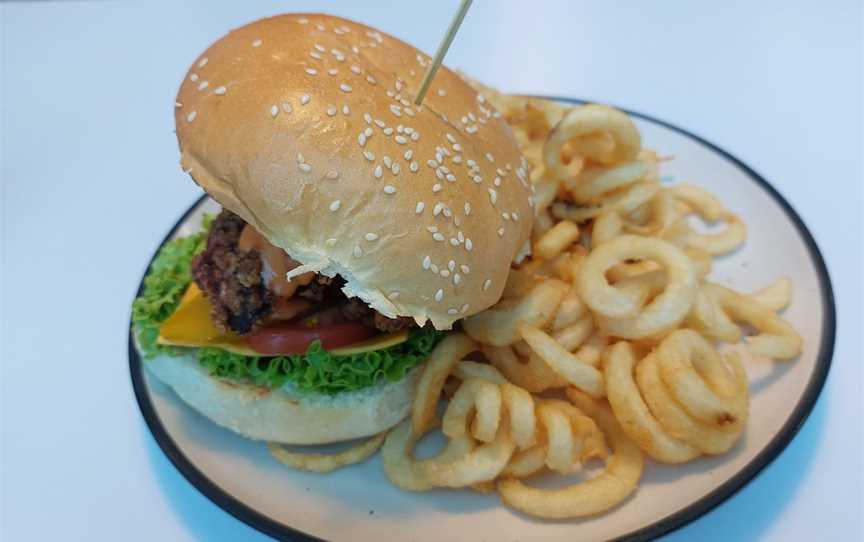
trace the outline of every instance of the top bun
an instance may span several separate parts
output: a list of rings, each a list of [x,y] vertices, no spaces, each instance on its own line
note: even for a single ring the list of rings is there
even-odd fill
[[[486,99],[445,66],[438,71],[421,106],[412,103],[431,59],[410,45],[367,26],[340,18],[317,14],[292,14],[263,19],[233,31],[206,50],[190,69],[178,93],[175,115],[182,167],[220,204],[239,215],[308,270],[345,278],[345,295],[360,298],[386,317],[409,316],[422,325],[429,319],[437,329],[450,329],[454,321],[487,308],[500,298],[511,262],[527,244],[531,225],[532,201],[526,164],[506,123]]]

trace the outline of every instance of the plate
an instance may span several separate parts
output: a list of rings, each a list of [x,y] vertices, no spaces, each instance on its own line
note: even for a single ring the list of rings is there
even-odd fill
[[[825,381],[831,361],[835,331],[834,301],[828,273],[817,245],[799,216],[772,186],[749,167],[715,145],[663,121],[629,111],[641,132],[645,146],[676,158],[662,167],[664,177],[696,183],[720,197],[727,207],[740,215],[748,226],[748,241],[741,250],[716,262],[714,280],[743,291],[756,290],[785,275],[795,282],[793,302],[783,315],[804,337],[803,354],[792,363],[751,360],[747,365],[752,395],[751,415],[744,438],[725,456],[699,459],[684,466],[664,466],[648,460],[639,490],[619,507],[600,517],[576,521],[550,522],[526,517],[503,506],[496,495],[483,495],[467,490],[436,490],[424,493],[405,493],[388,482],[378,455],[366,462],[324,476],[290,470],[273,461],[263,443],[251,442],[213,424],[192,410],[144,369],[130,334],[129,361],[134,390],[143,415],[159,446],[188,481],[228,513],[266,534],[285,540],[390,540],[397,532],[412,540],[562,540],[575,534],[583,541],[646,540],[659,536],[698,518],[734,494],[779,455],[796,434],[813,407]],[[164,241],[197,230],[202,213],[216,211],[219,207],[205,195],[178,220]]]

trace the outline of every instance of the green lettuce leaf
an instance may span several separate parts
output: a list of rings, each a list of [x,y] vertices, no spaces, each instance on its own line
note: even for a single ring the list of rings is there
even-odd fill
[[[399,381],[414,367],[426,359],[443,335],[441,332],[426,328],[413,331],[406,342],[381,350],[348,355],[334,355],[324,350],[318,341],[311,344],[304,355],[261,357],[246,356],[211,347],[197,349],[198,362],[213,376],[241,383],[249,383],[273,389],[289,383],[299,391],[332,395],[340,392],[357,390],[382,383]],[[145,279],[143,292],[133,303],[132,322],[145,361],[161,354],[171,355],[197,350],[156,344],[159,327],[176,309],[185,290],[191,282],[191,262],[193,257],[204,249],[212,217],[204,216],[202,231],[188,237],[172,240],[164,245],[155,258]]]

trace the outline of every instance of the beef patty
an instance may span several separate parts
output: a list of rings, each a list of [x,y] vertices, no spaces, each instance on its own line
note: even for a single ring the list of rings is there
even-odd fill
[[[244,251],[238,248],[238,242],[246,223],[238,216],[224,209],[212,223],[205,250],[192,261],[192,274],[194,280],[213,306],[211,318],[215,324],[225,331],[231,331],[243,335],[254,331],[260,327],[271,314],[278,300],[273,292],[269,290],[262,274],[264,267],[261,255],[257,250]],[[416,326],[412,318],[401,317],[393,319],[385,317],[358,299],[345,297],[341,289],[345,282],[339,277],[332,278],[317,274],[311,282],[297,288],[295,295],[309,301],[316,310],[336,306],[345,318],[389,333]]]

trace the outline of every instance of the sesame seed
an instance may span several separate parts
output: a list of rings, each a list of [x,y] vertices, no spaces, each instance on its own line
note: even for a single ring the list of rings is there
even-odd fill
[[[215,88],[213,92],[218,95],[223,95],[227,92],[227,88],[225,86],[222,86]]]
[[[451,144],[455,144],[456,143],[456,139],[455,138],[452,134],[448,133],[446,133],[445,136],[447,139]]]
[[[436,233],[438,230],[437,226],[431,225],[433,226],[429,226],[426,228],[429,233]]]
[[[439,271],[440,276],[446,278],[450,276],[450,271],[446,269],[443,269]]]
[[[434,160],[430,159],[428,160],[427,161],[427,165],[432,168],[436,168],[440,165]]]
[[[207,57],[203,57],[197,64],[198,68],[202,68],[208,63],[209,59]]]
[[[430,268],[431,264],[431,259],[427,254],[424,259],[422,263],[422,267],[424,270],[428,270]]]
[[[363,133],[367,136],[366,137],[368,138],[372,137],[373,133],[374,133],[372,128],[370,127],[366,127]]]
[[[512,220],[514,221],[518,221],[518,216],[516,212],[512,212],[511,215]]]
[[[366,77],[366,81],[370,84],[375,85],[377,81],[376,80],[372,75],[367,74]]]
[[[460,245],[458,244],[460,244],[457,238],[454,238],[456,237],[450,239],[450,244],[455,247]]]
[[[302,153],[298,153],[296,159],[298,163],[303,163],[305,162],[305,158],[303,154]]]
[[[452,217],[452,212],[445,206],[444,211],[443,209],[443,214],[448,218]]]
[[[453,281],[454,285],[458,285],[461,283],[462,279],[460,274],[459,273],[455,273],[453,277]]]
[[[458,232],[457,230],[457,239],[458,239],[460,243],[464,242],[465,238],[463,233],[460,229]]]
[[[369,232],[370,233],[366,233],[364,237],[366,241],[372,242],[377,240],[379,236],[373,233]]]
[[[416,131],[415,131],[410,134],[410,138],[412,141],[416,141],[420,139],[420,133]]]
[[[469,202],[465,202],[464,207],[464,212],[466,216],[470,215],[471,210],[471,206]]]
[[[404,159],[407,160],[411,160],[413,156],[413,150],[408,149],[403,155]]]
[[[309,95],[307,94],[303,94],[300,99],[301,105],[305,105],[309,103],[311,99]]]
[[[338,74],[338,69],[334,68],[330,68],[327,73],[332,76],[334,76]]]
[[[468,252],[472,251],[473,245],[473,243],[471,239],[469,238],[467,238],[465,242],[465,247]]]
[[[356,74],[361,74],[361,70],[362,71],[360,67],[356,65],[352,65],[350,68],[351,71]]]
[[[309,172],[312,170],[312,166],[309,164],[305,163],[301,163],[297,165],[299,169],[304,172]]]
[[[275,118],[278,115],[279,111],[279,107],[275,105],[272,105],[270,109],[270,113],[271,117]]]
[[[361,248],[357,245],[355,245],[353,249],[353,253],[354,257],[358,258],[362,256],[363,252]]]
[[[443,161],[443,155],[440,151],[436,153],[436,158],[437,162],[442,163]]]
[[[330,205],[329,207],[330,211],[335,212],[339,209],[341,205],[341,201],[339,200],[334,200]]]
[[[435,233],[434,235],[433,233],[433,238],[435,241],[442,242],[445,240],[445,236],[443,234],[439,233]]]
[[[494,162],[494,158],[492,154],[488,152],[485,155],[486,159],[490,162]]]
[[[312,68],[307,68],[304,70],[307,74],[312,75],[317,75],[318,71],[316,69]]]
[[[383,160],[385,167],[389,168],[388,169],[392,167],[392,159],[388,156],[384,155]]]
[[[502,227],[500,227],[497,231],[499,237],[503,237],[505,232],[505,229]]]
[[[335,116],[337,113],[337,108],[334,106],[329,106],[326,111],[327,115],[330,116]]]
[[[442,212],[443,208],[444,207],[442,203],[438,202],[434,207],[433,212],[433,216],[437,216]]]
[[[433,193],[436,193],[443,189],[443,186],[439,183],[437,183],[433,185],[432,189]]]
[[[502,214],[502,218],[505,220],[509,220],[510,218],[510,214],[507,212],[503,212]]]
[[[402,105],[407,108],[410,107],[410,103],[407,99],[403,98],[399,99],[399,100]]]
[[[448,173],[446,176],[446,180],[450,182],[455,182],[456,180],[456,179],[455,175],[451,174]]]
[[[342,108],[342,113],[347,116],[350,114],[350,109],[348,105],[346,103]]]
[[[309,56],[313,58],[318,60],[322,60],[322,56],[318,53],[314,51],[313,51],[309,53]]]
[[[490,198],[490,201],[494,207],[497,201],[497,193],[494,189],[490,188],[488,190]]]
[[[483,286],[483,290],[485,291],[489,289],[491,287],[492,283],[491,279],[487,279],[484,283]]]
[[[366,143],[366,138],[365,134],[361,132],[362,133],[359,133],[357,138],[358,142],[358,143],[361,147],[365,145]],[[333,115],[335,115],[335,107],[334,110]]]
[[[500,168],[496,168],[496,172],[499,176],[504,177],[506,176],[506,172],[502,171]]]
[[[398,291],[394,291],[389,294],[389,298],[392,300],[398,299],[400,292]]]
[[[482,177],[478,175],[473,175],[471,178],[474,183],[478,184],[482,183]]]
[[[409,168],[411,172],[417,172],[419,168],[419,166],[417,162],[415,161],[411,161]]]
[[[363,152],[364,157],[369,161],[372,162],[375,160],[375,154],[368,150]]]
[[[408,143],[408,139],[405,137],[401,135],[396,135],[394,139],[398,144],[402,144],[403,145]]]
[[[438,179],[443,180],[444,178],[444,174],[441,168],[437,168],[435,172]]]
[[[386,127],[386,123],[382,120],[380,119],[376,119],[374,122],[376,126],[377,126],[382,129]]]
[[[385,194],[389,194],[391,195],[396,193],[396,189],[394,186],[390,185],[386,185],[383,190]]]
[[[430,267],[430,271],[435,274],[438,274],[439,270],[438,266],[434,264],[431,264]]]
[[[457,144],[452,145],[453,150],[457,152],[461,152],[462,151],[462,147],[460,144],[456,143]]]
[[[446,91],[443,89],[439,89],[437,92],[438,96],[439,96],[443,97],[447,95]]]
[[[470,169],[476,167],[476,162],[472,159],[468,159],[466,162],[466,163]]]
[[[425,203],[421,201],[417,203],[415,207],[415,214],[421,214],[423,211],[425,207]]]
[[[499,187],[501,186],[501,182],[502,182],[501,178],[496,176],[494,180],[493,181],[494,186]]]
[[[371,124],[372,123],[372,119],[371,115],[367,112],[368,113],[364,113],[363,116],[364,119],[367,124]]]
[[[197,111],[191,111],[186,117],[187,122],[193,122],[197,116]]]
[[[458,314],[458,310],[454,308],[450,308],[447,312],[448,314],[453,315]]]
[[[313,44],[314,48],[320,52],[326,52],[326,50],[324,47],[317,43]]]
[[[409,135],[413,133],[415,129],[409,126],[406,126],[404,132]]]
[[[377,165],[374,170],[374,177],[380,179],[383,175],[383,171],[380,165]]]
[[[325,176],[327,179],[334,180],[338,179],[339,175],[338,171],[333,170],[331,170],[327,172]]]
[[[340,85],[340,89],[344,92],[348,93],[352,91],[352,87],[349,85],[345,83],[341,83]]]
[[[394,162],[391,168],[391,171],[393,175],[399,175],[401,168],[399,164]]]
[[[387,136],[388,136],[392,135],[393,131],[394,131],[392,127],[388,127],[382,130],[382,132]]]
[[[460,155],[456,155],[452,157],[452,161],[457,164],[458,164],[462,162],[462,156]]]
[[[209,88],[209,81],[206,81],[206,80],[199,84],[198,89],[200,91],[206,89],[208,86]]]
[[[196,73],[192,73],[190,76],[190,80],[193,82],[196,82],[199,78],[199,77]]]
[[[435,301],[437,302],[441,302],[443,298],[444,294],[443,289],[438,289],[434,296]]]
[[[465,303],[466,304],[463,304],[460,310],[461,313],[464,314],[468,311],[469,307],[469,304]]]
[[[464,264],[460,265],[460,270],[465,274],[469,274],[470,272],[470,267],[467,265]]]
[[[326,29],[321,23],[315,25],[318,30],[322,32],[326,30]]]
[[[257,39],[253,41],[251,45],[255,48],[260,47],[261,44],[263,43],[261,39]]]
[[[401,116],[401,109],[398,105],[392,104],[389,107],[391,111],[394,115],[398,117]]]
[[[415,116],[415,112],[410,107],[406,107],[404,110],[405,114],[406,114],[410,117],[414,117]]]

